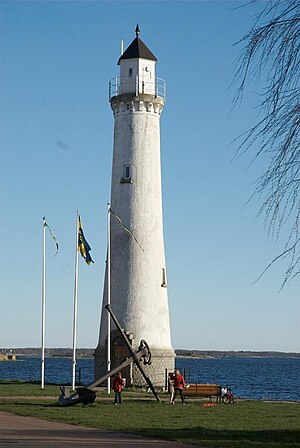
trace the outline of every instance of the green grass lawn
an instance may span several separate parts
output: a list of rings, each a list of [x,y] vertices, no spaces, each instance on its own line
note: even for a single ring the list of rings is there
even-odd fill
[[[58,386],[48,386],[42,391],[38,385],[24,384],[0,384],[0,410],[14,413],[20,415],[28,415],[54,421],[62,421],[68,423],[127,432],[210,447],[300,447],[300,410],[299,403],[283,403],[239,400],[233,405],[218,404],[212,407],[202,407],[203,401],[188,401],[185,407],[178,402],[175,406],[169,406],[166,394],[161,394],[162,402],[158,402],[150,395],[143,392],[123,392],[123,405],[114,406],[112,394],[109,398],[107,393],[99,392],[95,403],[89,406],[77,405],[73,407],[58,407],[57,400],[60,392]]]

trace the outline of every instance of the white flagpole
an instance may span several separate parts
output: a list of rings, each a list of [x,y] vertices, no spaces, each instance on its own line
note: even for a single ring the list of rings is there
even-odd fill
[[[107,304],[110,305],[111,301],[111,286],[110,263],[110,204],[108,203],[107,229]],[[111,369],[111,326],[110,315],[108,312],[107,315],[107,369],[108,373]],[[109,377],[107,381],[107,385],[108,395],[111,391],[111,382]]]
[[[76,346],[77,340],[76,342],[77,336],[77,314],[78,292],[78,244],[79,222],[79,213],[77,210],[76,236],[76,243],[75,266],[75,273],[74,296],[74,301],[73,324],[73,345],[72,376],[72,390],[75,390],[76,374]]]
[[[42,267],[42,325],[41,348],[41,389],[44,389],[45,369],[45,314],[46,292],[46,240],[45,236],[46,232],[46,224],[45,217],[43,217],[43,244]]]

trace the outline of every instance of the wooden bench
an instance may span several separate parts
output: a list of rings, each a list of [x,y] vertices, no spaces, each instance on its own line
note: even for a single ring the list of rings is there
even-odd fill
[[[187,397],[208,397],[210,401],[212,401],[212,397],[216,397],[216,401],[221,401],[221,386],[216,384],[203,384],[198,383],[194,384],[189,384],[189,386],[184,389],[184,396]]]

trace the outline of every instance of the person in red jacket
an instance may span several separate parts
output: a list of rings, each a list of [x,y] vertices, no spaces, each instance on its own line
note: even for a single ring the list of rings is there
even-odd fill
[[[115,404],[121,404],[122,402],[121,394],[123,389],[124,384],[124,380],[122,377],[121,372],[120,372],[116,374],[116,375],[113,382],[113,389],[115,393]]]
[[[182,404],[184,405],[184,399],[183,390],[185,386],[185,382],[184,377],[180,374],[179,370],[177,370],[175,371],[174,382],[174,397],[172,403],[173,404],[175,404],[175,399],[178,392],[180,395]]]

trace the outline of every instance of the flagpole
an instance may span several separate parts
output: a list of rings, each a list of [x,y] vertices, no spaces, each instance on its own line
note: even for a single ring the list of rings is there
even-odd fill
[[[42,267],[42,325],[41,348],[41,389],[44,389],[45,371],[45,314],[46,292],[46,224],[45,217],[43,217],[43,244]]]
[[[76,376],[76,354],[77,332],[77,314],[78,292],[78,245],[79,223],[79,212],[77,211],[76,234],[76,243],[75,266],[75,272],[74,295],[74,299],[73,322],[73,348],[72,371],[72,390],[75,390]]]
[[[107,304],[110,305],[111,303],[111,286],[110,259],[110,233],[111,235],[110,228],[110,204],[108,203],[107,229]],[[111,326],[110,315],[111,314],[107,313],[107,371],[109,372],[111,369]],[[111,391],[111,387],[110,376],[107,380],[107,389],[109,395]]]

